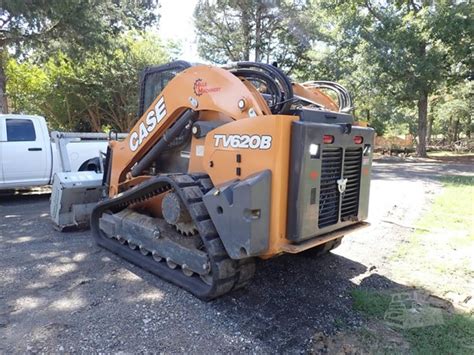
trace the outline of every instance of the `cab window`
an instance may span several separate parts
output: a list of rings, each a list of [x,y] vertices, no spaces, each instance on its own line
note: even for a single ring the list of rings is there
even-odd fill
[[[33,121],[26,119],[6,119],[7,141],[11,142],[28,141],[36,141],[36,136]]]
[[[152,103],[168,83],[178,72],[174,70],[168,70],[170,71],[165,71],[153,73],[147,75],[145,83],[144,107],[145,111]]]

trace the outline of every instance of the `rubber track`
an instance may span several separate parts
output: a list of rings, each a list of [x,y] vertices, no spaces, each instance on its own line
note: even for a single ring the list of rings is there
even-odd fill
[[[202,196],[214,186],[208,176],[204,174],[168,174],[154,177],[110,199],[100,202],[93,210],[91,216],[91,228],[93,236],[98,244],[142,268],[156,275],[185,289],[201,299],[208,301],[231,291],[245,286],[253,276],[255,269],[254,259],[234,260],[229,257],[208,214],[207,210],[202,200]],[[144,256],[137,250],[132,250],[126,245],[121,244],[115,239],[109,238],[99,229],[99,220],[104,212],[116,213],[126,208],[131,204],[144,201],[168,190],[173,190],[179,195],[193,219],[208,255],[211,268],[212,281],[210,285],[206,284],[196,275],[191,277],[184,275],[180,268],[170,269],[163,261],[157,262],[150,255]]]

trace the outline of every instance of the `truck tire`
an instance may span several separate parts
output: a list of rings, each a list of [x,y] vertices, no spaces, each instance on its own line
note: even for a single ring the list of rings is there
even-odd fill
[[[94,171],[97,173],[101,172],[100,171],[100,162],[99,157],[95,157],[87,160],[79,167],[78,171]]]
[[[305,251],[301,253],[302,256],[314,258],[315,257],[319,257],[338,247],[341,244],[343,236],[339,238],[335,239],[328,242]]]

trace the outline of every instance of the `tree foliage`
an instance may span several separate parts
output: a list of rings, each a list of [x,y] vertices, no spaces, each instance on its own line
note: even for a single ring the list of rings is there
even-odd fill
[[[213,1],[201,0],[195,12],[200,54],[205,58],[218,63],[252,59],[271,61],[278,60],[299,79],[321,79],[338,81],[350,88],[355,97],[357,117],[369,120],[379,133],[401,126],[418,137],[418,155],[426,155],[426,137],[433,125],[428,125],[446,104],[440,105],[436,111],[429,108],[430,98],[468,78],[473,67],[472,44],[474,26],[472,20],[472,8],[468,1],[438,1],[418,0],[400,1],[350,0],[331,2],[319,0],[311,1],[278,1],[249,0],[243,1],[221,0]],[[460,106],[456,104],[457,110],[460,115]]]
[[[46,115],[52,128],[65,130],[100,131],[107,127],[127,132],[136,120],[138,97],[138,84],[139,72],[149,65],[161,64],[170,60],[169,53],[173,50],[163,44],[156,35],[140,35],[136,33],[131,33],[120,36],[113,50],[88,52],[81,60],[73,59],[63,52],[59,51],[44,64],[35,64],[30,61],[20,63],[13,59],[8,62],[7,73],[10,79],[7,87],[13,110]]]
[[[435,116],[434,125],[432,128],[432,134],[442,134],[446,139],[446,143],[452,143],[456,141],[460,138],[461,132],[470,138],[473,128],[473,123],[472,118],[474,110],[474,83],[471,81],[464,81],[453,86],[441,91],[433,100],[433,115]]]
[[[4,71],[7,60],[7,50],[11,51],[16,57],[25,58],[26,56],[41,59],[47,58],[50,54],[60,50],[74,57],[80,57],[83,49],[99,48],[107,46],[116,36],[125,31],[136,28],[141,28],[157,20],[154,10],[157,5],[157,0],[28,0],[24,1],[12,0],[2,0],[0,11],[0,111],[6,111],[7,107],[4,95],[7,78]]]
[[[316,35],[314,21],[309,3],[293,1],[259,0],[212,0],[200,0],[194,14],[197,33],[199,54],[205,59],[218,63],[255,60],[270,63],[275,61],[288,70],[291,70],[300,66],[307,59],[306,54],[311,47]]]
[[[357,94],[359,107],[358,114],[367,113],[367,117],[379,123],[384,122],[389,123],[403,111],[416,110],[416,133],[418,137],[417,151],[420,156],[426,156],[426,139],[428,126],[429,98],[444,88],[467,78],[472,67],[472,51],[473,25],[469,19],[472,11],[468,2],[433,1],[402,1],[384,2],[364,0],[351,0],[339,2],[319,2],[318,6],[325,14],[327,34],[332,40],[327,43],[336,56],[326,57],[330,62],[325,64],[335,79],[342,78]],[[411,122],[404,117],[401,121]]]
[[[470,9],[467,3],[419,1],[407,1],[381,2],[356,0],[343,2],[337,5],[321,5],[326,11],[346,14],[337,21],[344,38],[353,38],[342,46],[353,51],[352,57],[362,56],[362,63],[370,70],[364,78],[371,88],[375,88],[383,92],[384,97],[390,96],[396,104],[395,108],[404,106],[417,111],[418,154],[422,156],[427,155],[425,146],[428,124],[428,108],[429,96],[434,94],[455,77],[455,82],[467,74],[469,64],[466,56],[469,46],[467,38],[472,38],[472,25],[468,20]],[[455,29],[460,29],[463,41],[454,41],[452,34]]]
[[[230,61],[256,60],[271,63],[275,61],[297,80],[331,80],[340,82],[350,90],[354,98],[356,118],[366,120],[381,134],[410,133],[418,137],[418,154],[425,155],[425,141],[441,133],[449,143],[471,134],[474,90],[472,83],[474,23],[471,2],[443,0],[438,1],[416,0],[401,1],[353,0],[334,1],[306,0],[199,0],[194,13],[199,52],[202,58],[220,64]],[[29,0],[25,1],[3,0],[0,12],[0,59],[5,63],[5,47],[13,54],[7,66],[9,103],[14,110],[47,115],[54,128],[96,130],[107,126],[126,131],[135,118],[138,71],[148,64],[158,64],[174,56],[175,48],[166,47],[151,35],[144,37],[129,29],[145,26],[157,19],[153,9],[158,0]],[[0,97],[4,87],[2,83],[4,65],[0,65]]]

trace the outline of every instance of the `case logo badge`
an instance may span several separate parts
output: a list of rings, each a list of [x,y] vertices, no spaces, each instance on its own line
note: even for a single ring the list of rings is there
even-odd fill
[[[338,188],[339,191],[342,195],[345,192],[348,179],[346,179],[342,178],[337,180]]]

